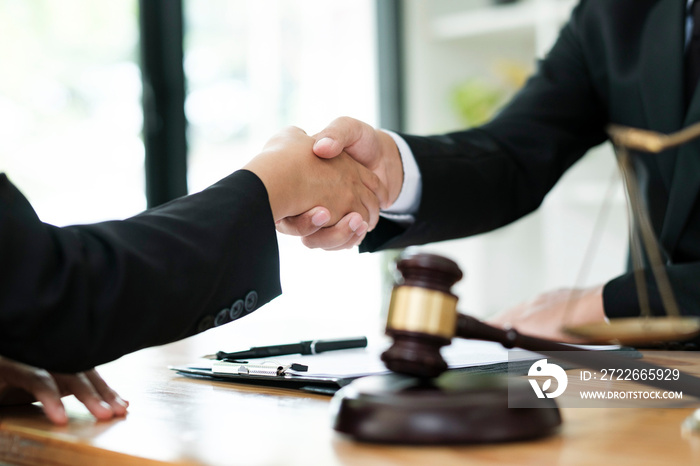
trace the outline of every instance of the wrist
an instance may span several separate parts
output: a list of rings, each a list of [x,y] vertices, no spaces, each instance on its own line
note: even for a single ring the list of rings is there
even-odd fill
[[[401,191],[404,180],[404,174],[403,165],[398,147],[391,136],[385,132],[376,129],[380,143],[380,149],[382,156],[380,159],[382,165],[378,171],[381,179],[388,191],[389,204],[381,208],[389,208],[397,199]]]
[[[604,310],[603,291],[604,286],[600,285],[589,289],[586,294],[586,300],[585,307],[587,312],[583,313],[585,322],[579,322],[582,324],[604,322],[606,318]]]
[[[243,167],[243,169],[250,171],[258,177],[264,186],[267,193],[269,203],[274,221],[276,222],[290,215],[290,202],[292,196],[284,191],[288,185],[288,180],[278,178],[280,173],[289,172],[285,170],[279,170],[279,165],[264,161],[265,153],[263,152]]]

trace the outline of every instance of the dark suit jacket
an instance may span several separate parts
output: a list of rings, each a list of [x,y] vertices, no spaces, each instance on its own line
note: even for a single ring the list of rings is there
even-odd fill
[[[144,347],[162,344],[186,337],[247,314],[280,294],[278,251],[274,224],[265,187],[255,175],[247,171],[238,171],[200,193],[184,197],[125,220],[59,228],[41,222],[24,196],[12,185],[3,173],[0,177],[0,355],[56,371],[75,371],[87,369]]]
[[[590,148],[606,140],[605,126],[610,122],[664,132],[673,132],[700,119],[700,93],[696,93],[686,114],[683,101],[683,62],[686,0],[583,0],[574,11],[555,45],[523,89],[493,121],[477,129],[433,137],[404,136],[414,154],[422,174],[423,192],[415,223],[406,230],[384,219],[376,230],[368,235],[363,245],[364,250],[399,247],[466,236],[491,230],[508,223],[536,209],[562,174]],[[637,156],[638,177],[648,204],[653,224],[668,259],[667,271],[683,313],[700,315],[700,207],[697,202],[700,185],[700,142],[695,141],[672,153]],[[632,274],[626,274],[607,283],[604,290],[605,311],[611,317],[638,315],[637,297]],[[663,312],[653,280],[648,280],[654,312]]]

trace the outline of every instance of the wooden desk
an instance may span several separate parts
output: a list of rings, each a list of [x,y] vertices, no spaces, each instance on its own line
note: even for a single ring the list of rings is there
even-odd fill
[[[250,387],[184,378],[168,370],[166,365],[186,363],[199,354],[188,341],[142,351],[100,368],[100,374],[131,403],[128,417],[107,422],[95,422],[83,407],[71,397],[66,402],[71,421],[67,427],[52,426],[36,406],[0,409],[0,463],[77,465],[84,464],[157,464],[162,463],[224,465],[392,465],[537,464],[636,465],[700,464],[700,434],[683,436],[681,422],[693,412],[693,408],[659,409],[618,408],[562,409],[564,423],[558,435],[532,442],[482,446],[446,447],[393,447],[355,443],[339,436],[331,428],[328,397],[284,390]],[[700,375],[700,356],[674,362],[675,366]]]

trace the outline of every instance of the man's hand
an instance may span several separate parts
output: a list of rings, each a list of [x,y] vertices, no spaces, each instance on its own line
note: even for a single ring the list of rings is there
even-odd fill
[[[370,229],[378,223],[379,207],[387,203],[387,190],[376,175],[346,154],[327,159],[317,157],[312,150],[315,140],[298,128],[291,127],[282,131],[269,140],[262,152],[248,163],[244,168],[253,172],[261,179],[267,190],[274,219],[278,222],[290,216],[296,216],[311,210],[316,206],[326,207],[320,213],[316,211],[309,216],[309,222],[333,225],[350,212],[357,212]]]
[[[387,190],[386,202],[381,202],[380,206],[385,209],[391,206],[397,198],[401,190],[403,182],[403,168],[399,152],[391,136],[360,121],[345,116],[333,121],[322,131],[314,136],[316,141],[313,147],[314,154],[322,158],[333,158],[344,152],[373,172]],[[349,213],[338,223],[326,228],[316,220],[324,216],[325,204],[319,204],[314,209],[295,217],[284,219],[276,225],[280,232],[303,237],[302,241],[307,247],[334,250],[351,248],[360,243],[367,232],[372,230],[375,225],[363,230],[358,212]]]
[[[60,398],[71,394],[76,396],[98,420],[107,420],[117,416],[125,416],[129,404],[109,387],[94,369],[85,372],[74,374],[63,374],[53,373],[5,358],[0,357],[0,406],[27,404],[37,401],[41,402],[45,413],[52,422],[59,425],[64,425],[69,421]]]
[[[403,168],[399,152],[393,139],[386,133],[358,120],[347,117],[342,117],[333,121],[323,130],[314,136],[315,142],[313,150],[316,155],[323,158],[333,158],[344,152],[376,174],[381,182],[388,189],[388,200],[380,206],[387,209],[396,199],[400,193],[403,181]]]
[[[580,325],[601,322],[605,320],[602,295],[603,285],[587,289],[563,289],[545,293],[540,295],[533,300],[520,304],[488,321],[489,324],[501,327],[512,327],[524,334],[570,343],[583,343],[583,342],[563,332],[561,327]]]

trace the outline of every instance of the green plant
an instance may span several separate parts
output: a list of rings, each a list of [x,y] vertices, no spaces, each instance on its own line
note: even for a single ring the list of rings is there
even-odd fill
[[[477,126],[489,120],[503,101],[506,95],[505,91],[492,84],[480,78],[470,78],[455,88],[453,96],[453,101],[459,116],[463,121],[466,126]]]

